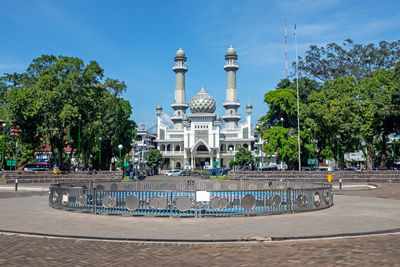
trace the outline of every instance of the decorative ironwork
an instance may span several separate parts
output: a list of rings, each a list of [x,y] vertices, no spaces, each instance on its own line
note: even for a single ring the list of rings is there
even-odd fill
[[[309,182],[294,182],[262,181],[208,181],[202,180],[198,182],[192,179],[189,180],[182,178],[178,180],[162,181],[150,181],[122,183],[108,182],[70,183],[51,185],[49,189],[49,202],[52,207],[93,213],[147,216],[192,216],[197,217],[214,216],[271,215],[322,209],[333,205],[332,185],[328,184],[321,184]],[[197,199],[197,191],[204,191]]]
[[[128,210],[133,211],[137,209],[139,205],[139,198],[135,195],[130,195],[125,198],[125,206],[126,206]]]
[[[191,206],[191,201],[189,197],[185,196],[181,196],[176,199],[176,207],[179,211],[183,212],[188,210]]]
[[[256,200],[254,196],[250,194],[246,194],[241,200],[241,205],[244,209],[249,210],[253,209],[256,203]]]

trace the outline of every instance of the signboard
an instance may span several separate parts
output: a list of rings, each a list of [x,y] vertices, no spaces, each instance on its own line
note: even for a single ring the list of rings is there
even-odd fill
[[[14,160],[7,160],[7,166],[15,166],[16,165],[16,161]]]
[[[196,191],[196,201],[210,201],[210,192],[206,191]]]
[[[308,164],[311,165],[316,165],[318,161],[316,160],[318,159],[308,159]]]
[[[213,165],[216,167],[220,166],[219,165],[219,163],[220,162],[217,161],[213,162]]]
[[[123,165],[124,167],[128,167],[129,166],[129,162],[124,162]]]

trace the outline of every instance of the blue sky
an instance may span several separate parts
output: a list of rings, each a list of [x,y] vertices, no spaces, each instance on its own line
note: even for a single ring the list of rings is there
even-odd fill
[[[293,25],[297,23],[298,50],[301,57],[311,44],[324,45],[331,42],[341,43],[349,37],[358,43],[376,43],[381,40],[392,41],[400,39],[400,6],[397,1],[306,0],[294,1],[216,1],[100,1],[58,1],[36,0],[28,1],[0,0],[0,24],[2,31],[0,38],[0,73],[23,72],[32,60],[44,54],[50,54],[80,57],[87,63],[94,59],[105,69],[105,76],[125,81],[129,87],[123,96],[131,102],[133,110],[133,118],[138,124],[145,123],[147,127],[156,124],[155,106],[161,104],[166,114],[173,114],[170,105],[174,97],[175,77],[172,69],[175,51],[181,47],[188,58],[189,71],[186,75],[186,87],[187,103],[203,86],[217,101],[217,113],[222,115],[224,111],[222,104],[225,98],[226,74],[223,68],[226,49],[231,45],[237,50],[240,68],[237,74],[238,98],[241,103],[240,111],[243,120],[245,116],[245,105],[250,101],[254,107],[253,119],[257,119],[266,113],[267,105],[263,102],[264,94],[275,86],[285,75],[284,44],[284,17],[288,20],[288,52],[289,64],[295,60]]]

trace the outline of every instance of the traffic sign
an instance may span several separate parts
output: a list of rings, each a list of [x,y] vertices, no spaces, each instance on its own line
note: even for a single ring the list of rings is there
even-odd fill
[[[7,160],[7,166],[15,166],[16,165],[16,161],[14,160]]]
[[[308,164],[311,165],[316,165],[318,161],[316,160],[318,159],[308,159]]]
[[[128,167],[129,166],[129,162],[124,162],[123,165],[124,167]]]
[[[214,161],[216,162],[213,162],[214,167],[218,167],[219,166],[219,162],[218,161]]]

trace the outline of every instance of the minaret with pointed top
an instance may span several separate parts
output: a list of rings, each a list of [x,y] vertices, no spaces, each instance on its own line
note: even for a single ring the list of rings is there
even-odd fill
[[[171,118],[174,124],[174,129],[183,129],[182,119],[186,113],[186,109],[188,108],[188,104],[186,103],[185,88],[185,74],[188,69],[185,63],[187,59],[183,50],[180,48],[176,53],[174,60],[177,63],[173,66],[173,70],[176,74],[175,97],[173,102],[171,106],[174,110],[174,114]]]
[[[226,64],[224,65],[224,69],[227,73],[226,101],[222,104],[227,111],[223,117],[227,129],[236,129],[241,118],[241,117],[236,110],[240,107],[240,103],[237,99],[236,74],[236,71],[240,68],[236,62],[238,57],[234,48],[230,46],[227,51],[225,56]]]

